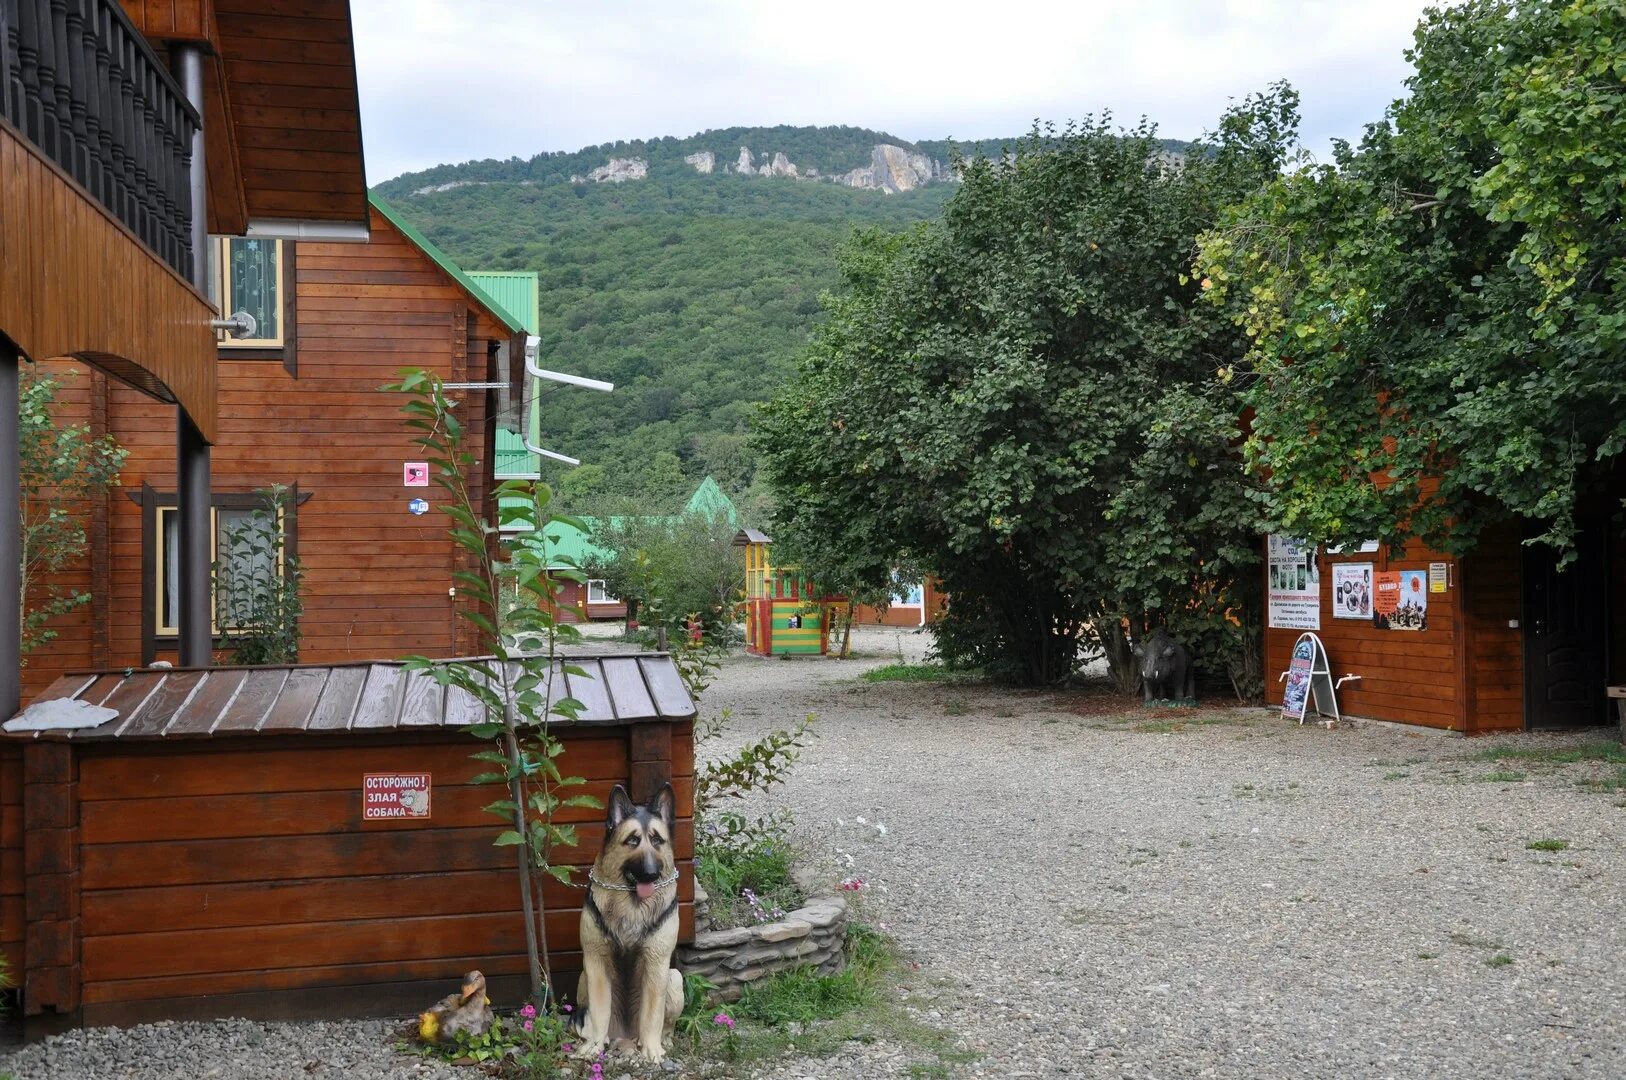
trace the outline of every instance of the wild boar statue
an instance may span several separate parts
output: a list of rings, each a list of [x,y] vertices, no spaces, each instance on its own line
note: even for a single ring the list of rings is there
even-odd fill
[[[1144,694],[1143,702],[1149,704],[1155,700],[1168,701],[1195,701],[1195,674],[1189,651],[1184,645],[1173,640],[1163,629],[1159,628],[1144,641],[1135,645],[1133,652],[1138,661]]]

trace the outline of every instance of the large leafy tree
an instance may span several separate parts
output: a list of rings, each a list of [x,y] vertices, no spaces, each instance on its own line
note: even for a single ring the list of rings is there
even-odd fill
[[[1280,85],[1228,112],[1213,140],[1182,159],[1163,154],[1149,123],[1122,132],[1105,118],[1033,135],[998,160],[972,160],[942,222],[901,235],[861,232],[840,259],[843,282],[794,380],[760,417],[754,441],[779,498],[775,532],[810,566],[839,566],[845,581],[883,588],[897,564],[926,566],[939,576],[952,600],[937,630],[939,652],[1017,682],[1046,684],[1071,673],[1083,649],[1099,645],[1125,681],[1131,679],[1124,634],[1158,622],[1233,638],[1206,650],[1212,658],[1239,645],[1223,611],[1244,612],[1257,545],[1255,518],[1235,452],[1238,403],[1214,375],[1240,358],[1243,339],[1219,312],[1198,302],[1199,286],[1188,277],[1196,237],[1227,206],[1276,174],[1294,134],[1297,95]]]
[[[1271,479],[1269,515],[1291,532],[1319,539],[1420,536],[1447,550],[1464,551],[1487,524],[1513,516],[1539,521],[1544,540],[1562,549],[1574,540],[1576,507],[1617,468],[1626,434],[1626,110],[1626,8],[1614,0],[1475,0],[1426,13],[1416,32],[1408,97],[1394,104],[1357,146],[1339,145],[1332,163],[1283,176],[1233,211],[1203,239],[1201,264],[1211,289],[1254,340],[1235,375],[1254,411],[1248,456]]]

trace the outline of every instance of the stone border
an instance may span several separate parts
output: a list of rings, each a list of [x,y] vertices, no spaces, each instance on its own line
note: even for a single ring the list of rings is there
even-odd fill
[[[729,929],[697,931],[692,944],[678,946],[676,967],[685,974],[701,974],[717,986],[715,996],[723,1002],[738,1001],[747,985],[771,975],[801,967],[815,967],[822,975],[840,972],[845,962],[844,944],[850,909],[845,897],[823,885],[808,890],[809,898],[802,906],[773,922]],[[697,919],[703,909],[702,893],[696,882]]]

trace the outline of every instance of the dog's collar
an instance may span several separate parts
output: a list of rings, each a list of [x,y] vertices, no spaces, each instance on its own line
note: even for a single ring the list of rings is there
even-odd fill
[[[588,877],[591,884],[612,891],[632,892],[636,891],[636,886],[607,882],[599,878],[591,867],[589,868]],[[675,868],[667,877],[653,883],[653,888],[658,890],[676,882],[679,876],[679,871]]]

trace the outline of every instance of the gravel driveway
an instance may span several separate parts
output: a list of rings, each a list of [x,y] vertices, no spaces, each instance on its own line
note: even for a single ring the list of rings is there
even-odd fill
[[[1483,760],[1489,747],[1594,745],[1601,736],[1469,742],[1376,724],[1330,730],[1286,723],[1259,709],[1154,715],[1101,709],[1100,698],[920,683],[861,683],[862,669],[921,652],[920,634],[867,631],[856,642],[867,658],[851,661],[731,659],[703,703],[705,713],[732,710],[730,730],[701,752],[714,755],[815,711],[820,734],[789,786],[770,801],[793,809],[804,844],[822,858],[846,851],[871,888],[863,917],[884,924],[918,965],[903,990],[921,1020],[954,1033],[972,1061],[956,1066],[967,1077],[1626,1077],[1626,793],[1584,789],[1577,781],[1604,774],[1599,764],[1538,765]],[[381,1024],[297,1026],[232,1023],[69,1035],[0,1059],[20,1080],[98,1077],[372,1077],[470,1074],[392,1056]],[[883,1041],[851,1046],[834,1058],[785,1060],[761,1075],[777,1078],[935,1076],[916,1046]],[[1527,849],[1541,839],[1568,841],[1566,851]],[[172,1054],[163,1068],[149,1054],[156,1048]]]
[[[1161,1077],[1626,1077],[1626,796],[1577,788],[1598,766],[1534,767],[1479,759],[1490,746],[1597,744],[1599,736],[1464,741],[1381,724],[1330,730],[1286,723],[1259,709],[1202,715],[1216,724],[1130,723],[1071,714],[1067,697],[902,683],[862,684],[852,664],[739,660],[731,664],[704,704],[735,712],[730,738],[745,740],[814,710],[822,735],[779,800],[793,809],[808,845],[828,850],[833,821],[860,874],[879,885],[866,917],[883,921],[922,967],[922,984],[947,979],[953,990],[919,989],[917,1008],[983,1052],[964,1075]],[[870,1045],[845,1060],[787,1065],[773,1076],[908,1076],[909,1048]],[[921,636],[869,633],[859,647],[880,657],[920,648]],[[1567,839],[1561,853],[1526,849],[1537,839]],[[1507,769],[1531,771],[1526,781],[1481,780]],[[858,814],[887,825],[886,835],[852,825]]]

